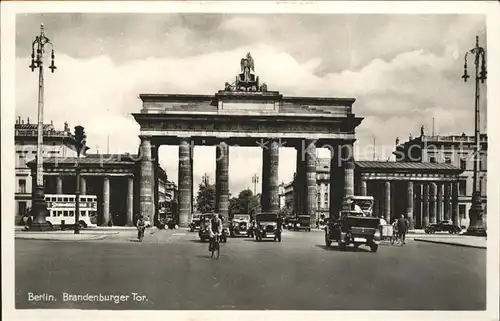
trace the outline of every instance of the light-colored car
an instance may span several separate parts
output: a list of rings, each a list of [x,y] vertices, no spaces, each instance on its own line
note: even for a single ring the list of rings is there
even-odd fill
[[[237,235],[243,235],[247,236],[249,235],[250,223],[250,215],[244,214],[235,214],[230,222],[229,227],[230,236],[233,237]]]

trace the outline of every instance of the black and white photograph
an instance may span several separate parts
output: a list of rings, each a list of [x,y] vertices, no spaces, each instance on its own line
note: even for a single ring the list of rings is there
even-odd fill
[[[2,300],[10,310],[5,319],[18,320],[61,311],[66,318],[88,318],[87,312],[161,311],[160,317],[169,319],[169,313],[184,311],[181,320],[202,320],[229,311],[262,313],[263,318],[286,318],[265,313],[321,313],[323,318],[338,318],[335,312],[378,312],[353,317],[358,319],[409,319],[498,320],[499,193],[498,170],[499,42],[499,2],[434,2],[424,6],[408,1],[366,3],[327,1],[321,3],[235,2],[42,2],[2,2],[2,280]]]

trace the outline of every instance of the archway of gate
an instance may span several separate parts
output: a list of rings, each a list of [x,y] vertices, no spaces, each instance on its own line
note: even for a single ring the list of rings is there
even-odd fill
[[[142,106],[141,112],[132,114],[140,126],[141,151],[139,201],[141,213],[153,219],[155,211],[155,175],[152,164],[158,161],[158,148],[163,145],[178,146],[178,202],[180,226],[187,226],[193,210],[193,161],[196,155],[193,151],[196,146],[216,146],[215,178],[217,211],[227,217],[229,202],[229,155],[232,149],[237,147],[258,147],[262,156],[261,180],[261,207],[264,212],[279,212],[279,180],[280,148],[289,147],[296,149],[296,171],[294,195],[295,212],[310,215],[315,219],[316,201],[316,148],[327,148],[331,150],[330,182],[330,213],[340,210],[343,197],[353,193],[352,173],[344,175],[354,167],[345,165],[353,162],[353,145],[355,141],[355,130],[362,120],[353,113],[352,106],[355,100],[350,98],[296,97],[286,97],[276,91],[268,91],[267,86],[259,85],[255,76],[245,78],[241,73],[234,84],[226,84],[225,89],[211,95],[161,94],[141,94]],[[232,170],[246,171],[245,163],[231,164]]]

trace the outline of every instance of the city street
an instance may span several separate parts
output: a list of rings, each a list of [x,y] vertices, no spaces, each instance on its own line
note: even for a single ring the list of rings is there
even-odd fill
[[[16,240],[16,308],[145,309],[198,309],[209,310],[213,309],[330,310],[485,310],[486,294],[486,250],[417,242],[410,239],[404,247],[383,245],[377,253],[370,253],[368,247],[339,252],[335,246],[328,250],[324,245],[322,232],[285,232],[281,243],[271,241],[259,242],[246,238],[230,238],[227,244],[221,244],[221,257],[217,260],[208,257],[208,243],[199,243],[197,234],[182,230],[167,231],[149,229],[142,244],[134,240],[136,232],[131,230],[111,235],[101,240],[72,242],[66,241]],[[69,300],[69,295],[123,295],[121,302],[80,302]],[[36,295],[46,302],[34,302]]]

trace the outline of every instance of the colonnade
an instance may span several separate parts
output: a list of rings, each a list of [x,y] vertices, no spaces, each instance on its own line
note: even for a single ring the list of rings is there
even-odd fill
[[[294,191],[294,212],[298,214],[309,215],[313,222],[316,218],[317,191],[316,176],[316,140],[307,139],[302,141],[301,145],[295,144],[297,155],[296,184]],[[330,179],[330,213],[338,213],[342,206],[342,202],[345,196],[354,194],[354,170],[352,146],[352,141],[345,145],[337,141],[332,150],[332,155]],[[280,140],[275,139],[262,140],[262,182],[261,205],[262,212],[273,213],[279,213],[279,182],[278,177]],[[193,143],[190,137],[181,137],[179,141],[178,194],[179,226],[188,226],[193,209]],[[140,162],[141,173],[140,178],[140,211],[143,215],[152,216],[155,212],[156,202],[154,181],[153,162],[157,157],[158,146],[151,146],[151,136],[141,136],[141,150],[142,156]],[[220,142],[216,147],[216,212],[227,218],[229,213],[229,177],[228,173],[230,148],[226,142]]]
[[[80,178],[80,195],[87,195],[87,179],[98,177],[102,177],[102,224],[107,225],[111,218],[110,215],[110,198],[111,190],[110,177],[105,175],[103,176],[98,176],[94,175],[90,176],[86,176],[82,175]],[[134,181],[132,176],[128,176],[127,179],[126,210],[126,226],[133,226],[134,194]],[[63,188],[63,175],[51,176],[47,176],[47,180],[54,176],[55,180],[55,194],[65,194]],[[74,190],[74,187],[71,187],[71,190]]]
[[[360,185],[360,194],[374,196],[375,200],[374,211],[377,216],[384,217],[386,221],[391,222],[402,214],[406,215],[410,222],[411,228],[422,228],[429,224],[449,220],[458,225],[460,221],[458,206],[458,181],[424,181],[402,180],[368,180],[361,178]]]

